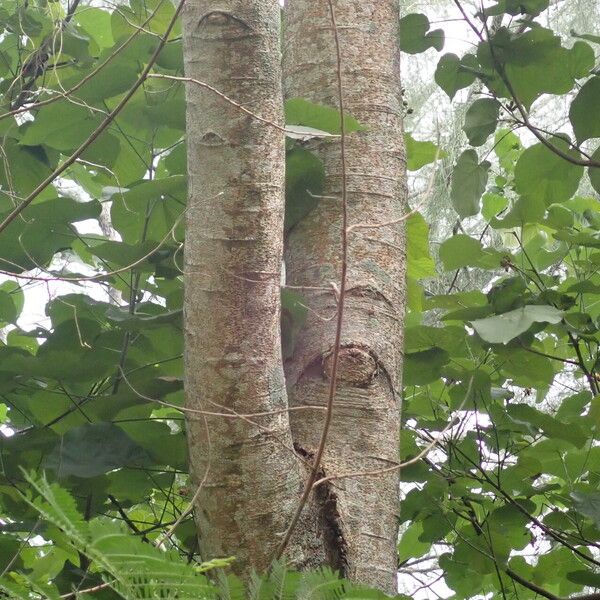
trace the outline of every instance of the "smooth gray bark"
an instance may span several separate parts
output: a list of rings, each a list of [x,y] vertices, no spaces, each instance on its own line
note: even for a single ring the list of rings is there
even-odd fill
[[[346,143],[349,226],[364,223],[380,227],[353,230],[349,236],[348,284],[338,386],[333,423],[322,465],[324,476],[385,469],[398,460],[400,414],[399,397],[403,339],[405,240],[403,224],[384,225],[406,214],[405,159],[402,130],[398,34],[399,7],[397,0],[334,0],[341,51],[345,109],[366,128],[350,135]],[[293,229],[286,244],[287,283],[297,286],[328,287],[333,291],[305,292],[310,309],[307,323],[296,344],[294,358],[285,366],[291,406],[327,403],[337,300],[330,282],[339,283],[340,273],[341,182],[340,143],[328,141],[315,145],[326,166],[327,186],[317,208]],[[399,473],[395,471],[376,477],[354,477],[328,483],[318,492],[328,500],[331,536],[323,538],[328,561],[349,577],[393,593],[397,590],[397,528]],[[284,84],[285,95],[339,107],[335,41],[327,0],[287,0],[285,13]],[[294,442],[309,456],[318,448],[323,414],[301,412],[290,415]]]
[[[188,414],[187,428],[192,480],[202,487],[195,509],[202,557],[237,556],[236,571],[247,575],[250,568],[267,569],[296,504],[300,485],[298,461],[292,450],[280,346],[280,286],[283,238],[284,133],[244,113],[209,90],[189,82],[187,89],[187,131],[189,194],[185,256],[185,326],[186,408],[232,415],[284,410],[268,417],[234,418]],[[187,77],[204,81],[264,119],[283,126],[280,57],[280,9],[277,0],[189,0],[183,12],[185,69]]]

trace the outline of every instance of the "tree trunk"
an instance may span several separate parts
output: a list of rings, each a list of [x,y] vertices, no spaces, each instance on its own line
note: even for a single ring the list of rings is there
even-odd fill
[[[238,573],[267,569],[295,510],[302,487],[300,462],[309,463],[318,445],[323,423],[323,411],[297,411],[289,420],[279,338],[279,292],[282,251],[284,142],[281,131],[263,121],[282,124],[279,47],[279,8],[277,0],[225,0],[216,11],[211,0],[190,0],[183,16],[186,76],[207,83],[264,120],[258,120],[202,86],[189,82],[187,92],[189,198],[185,256],[186,408],[220,414],[187,413],[192,480],[201,486],[195,510],[203,558],[236,555]],[[336,0],[336,9],[342,53],[344,94],[347,109],[366,129],[347,138],[348,208],[350,223],[381,224],[373,229],[355,229],[350,235],[347,304],[333,424],[321,471],[328,476],[385,468],[397,461],[404,282],[404,234],[401,225],[385,225],[405,213],[404,155],[400,115],[399,53],[396,36],[399,15],[395,1]],[[328,564],[355,580],[395,593],[398,492],[397,471],[374,477],[351,477],[321,485],[311,497],[285,555],[299,568]],[[319,206],[288,235],[286,255],[289,284],[333,290],[306,294],[311,311],[286,372],[291,405],[326,404],[338,299],[332,286],[340,281],[341,174],[339,141],[317,144],[329,179]],[[337,107],[336,53],[327,0],[287,0],[286,83],[288,94]],[[238,417],[242,414],[281,411],[266,417]]]
[[[236,571],[247,575],[250,568],[267,569],[296,506],[300,483],[297,459],[292,450],[280,345],[280,292],[283,234],[284,137],[281,131],[248,115],[207,89],[190,82],[187,88],[187,125],[189,196],[185,253],[185,328],[186,408],[230,415],[283,410],[268,417],[234,418],[188,413],[190,468],[193,481],[202,487],[195,509],[202,557],[237,556]],[[183,14],[185,75],[206,82],[262,118],[283,126],[280,57],[280,9],[277,0],[189,0]]]
[[[348,136],[346,151],[349,226],[364,223],[381,227],[355,229],[349,233],[348,286],[333,422],[321,468],[326,476],[384,469],[397,461],[400,417],[399,394],[403,344],[402,331],[405,296],[404,269],[405,238],[403,224],[384,225],[406,214],[405,159],[402,132],[398,34],[399,0],[333,0],[341,52],[344,109],[363,125],[365,130]],[[296,344],[294,358],[285,366],[290,405],[326,404],[332,357],[337,299],[331,282],[340,283],[342,181],[339,142],[325,141],[315,147],[326,165],[327,185],[319,205],[290,232],[285,254],[288,285],[331,288],[327,291],[304,292],[310,309],[307,323]],[[395,594],[397,587],[397,528],[399,473],[395,470],[375,477],[358,476],[325,483],[319,493],[327,502],[332,535],[322,537],[330,564],[340,567],[346,576]],[[335,38],[327,0],[287,0],[285,14],[284,87],[287,98],[298,97],[335,107],[339,107]],[[290,414],[293,441],[308,457],[317,450],[323,419],[322,413],[302,411]]]

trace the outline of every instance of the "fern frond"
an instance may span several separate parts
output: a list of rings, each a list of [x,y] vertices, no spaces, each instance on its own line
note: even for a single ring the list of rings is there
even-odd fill
[[[75,543],[80,546],[85,546],[89,538],[88,525],[77,509],[75,501],[68,492],[56,484],[49,484],[45,476],[39,477],[23,472],[26,480],[38,495],[37,499],[31,493],[21,494],[22,499],[38,512],[42,518],[58,527]]]
[[[8,581],[7,577],[5,576],[0,579],[0,591],[10,600],[31,600],[32,596],[30,590],[24,585]]]
[[[56,588],[46,584],[42,584],[23,573],[12,573],[0,578],[0,592],[11,600],[59,600],[60,596]],[[14,577],[11,580],[10,576]]]
[[[273,596],[270,587],[268,579],[261,577],[254,571],[252,571],[248,585],[248,589],[247,600],[263,600],[266,594],[268,598]]]
[[[302,575],[298,588],[296,597],[300,600],[337,600],[344,597],[345,588],[346,582],[339,578],[338,574],[330,569],[325,567],[314,571],[307,572]]]
[[[26,474],[26,478],[35,494],[23,494],[25,501],[39,513],[44,520],[60,529],[73,549],[88,558],[92,569],[102,574],[105,584],[126,600],[247,600],[339,600],[350,598],[365,600],[383,600],[389,597],[381,592],[361,587],[339,578],[335,572],[328,568],[302,573],[290,571],[282,561],[274,563],[268,574],[263,576],[253,574],[247,589],[239,578],[221,569],[231,565],[233,558],[217,559],[195,566],[188,564],[175,551],[160,549],[131,534],[122,523],[103,517],[86,522],[78,511],[73,496],[55,484],[49,484],[45,477],[38,478]],[[59,600],[60,596],[55,587],[40,583],[23,574],[13,573],[0,580],[0,594],[12,600]],[[201,573],[216,569],[218,584],[213,584]]]
[[[272,564],[269,576],[269,580],[273,583],[274,591],[273,597],[279,600],[287,600],[289,597],[289,592],[286,588],[288,570],[287,565],[281,561],[276,561]]]
[[[67,536],[72,547],[90,560],[93,568],[102,572],[108,585],[127,600],[144,600],[152,598],[177,598],[181,600],[212,600],[217,598],[217,588],[192,566],[181,560],[178,554],[172,551],[163,551],[130,534],[121,524],[104,518],[86,522],[77,510],[75,502],[69,493],[55,484],[49,484],[45,478],[26,475],[27,480],[38,497],[26,496],[25,500],[48,522],[61,529]],[[230,563],[229,558],[200,565],[200,571]],[[14,597],[31,600],[31,595]],[[27,586],[34,592],[38,592],[32,584]],[[51,596],[40,593],[43,599]]]
[[[217,558],[202,562],[202,563],[194,566],[195,571],[199,573],[203,573],[211,570],[218,569],[223,569],[228,568],[236,561],[235,557],[229,557],[225,558]]]
[[[229,574],[229,575],[222,571],[219,571],[217,576],[218,590],[218,600],[246,600],[246,590],[242,581],[236,576]]]

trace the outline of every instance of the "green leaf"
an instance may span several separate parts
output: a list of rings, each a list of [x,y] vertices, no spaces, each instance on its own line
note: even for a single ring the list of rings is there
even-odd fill
[[[482,250],[482,244],[477,240],[469,236],[462,234],[452,236],[452,237],[441,244],[439,251],[439,256],[446,271],[454,270],[468,266],[473,266]]]
[[[24,303],[24,296],[20,285],[13,281],[6,281],[0,285],[0,322],[9,323],[13,323],[14,324],[21,313]]]
[[[423,312],[424,300],[424,289],[422,284],[410,276],[407,276],[406,283],[406,299],[407,309],[410,311],[415,311],[419,313]]]
[[[498,229],[509,229],[515,227],[521,227],[529,223],[540,223],[543,219],[545,211],[545,205],[542,198],[536,197],[522,196],[513,202],[512,206],[509,211],[505,213],[502,219],[493,218],[490,223],[493,228]]]
[[[567,579],[571,582],[597,589],[600,589],[600,574],[591,571],[583,570],[580,570],[567,573]]]
[[[404,138],[407,156],[407,167],[409,171],[417,171],[425,165],[448,156],[447,152],[441,149],[432,142],[428,141],[423,142],[414,139],[410,133],[405,133]]]
[[[107,476],[109,483],[108,492],[122,501],[130,501],[134,503],[140,503],[151,494],[153,489],[157,483],[161,486],[168,486],[172,484],[172,478],[167,475],[158,475],[140,470],[124,469],[110,472]]]
[[[521,277],[509,277],[495,283],[487,295],[489,303],[495,312],[499,314],[522,306],[528,298],[526,281]]]
[[[21,140],[21,144],[25,146],[35,146],[44,144],[60,151],[68,152],[76,148],[89,137],[92,132],[97,128],[102,119],[100,115],[76,104],[60,101],[43,108],[35,120],[29,123]]]
[[[465,116],[465,122],[463,128],[472,146],[480,146],[485,143],[489,136],[496,130],[499,114],[500,105],[496,100],[488,98],[482,98],[475,101],[469,108]]]
[[[445,350],[452,356],[456,357],[468,354],[466,347],[466,333],[463,327],[452,325],[441,327],[435,327],[420,325],[407,327],[406,332],[407,340],[405,346],[405,351],[410,352],[419,351],[429,349],[436,346]]]
[[[511,380],[511,384],[526,388],[534,388],[540,396],[540,400],[543,399],[544,392],[552,383],[555,375],[554,364],[550,359],[528,351],[522,347],[509,345],[496,348],[497,359],[501,364],[501,371],[504,377]],[[541,328],[541,326],[536,326],[536,330]]]
[[[577,140],[580,143],[591,138],[596,138],[600,137],[600,76],[597,75],[591,78],[584,84],[571,104],[569,115]]]
[[[528,305],[502,314],[472,321],[472,325],[481,338],[490,343],[499,344],[505,344],[517,337],[526,331],[535,323],[542,322],[556,324],[560,322],[563,316],[563,312],[551,306],[541,305]]]
[[[596,491],[584,492],[586,491],[573,491],[570,495],[573,500],[573,503],[577,511],[594,521],[597,527],[600,527],[600,492]]]
[[[97,218],[100,212],[100,205],[97,201],[79,202],[65,198],[56,198],[51,200],[32,204],[24,211],[23,218],[15,220],[0,236],[0,267],[11,272],[19,272],[48,264],[56,252],[69,248],[78,235],[70,223]]]
[[[558,155],[541,143],[528,147],[521,155],[515,167],[515,184],[517,192],[533,201],[540,200],[548,206],[552,204],[566,201],[576,193],[584,171],[583,167],[571,163]],[[573,158],[579,158],[580,154],[569,148],[569,144],[563,138],[553,137],[549,142]]]
[[[140,65],[126,59],[128,57],[121,57],[115,60],[111,60],[103,67],[98,76],[92,78],[85,82],[76,94],[90,104],[95,104],[123,93],[132,87],[136,80],[140,69]],[[67,88],[72,87],[80,83],[86,75],[82,72],[80,75],[65,82]],[[105,50],[100,56],[98,60],[100,64],[107,60],[115,50],[111,47]]]
[[[286,234],[320,202],[318,197],[322,194],[325,177],[324,167],[321,160],[313,153],[296,145],[286,156],[285,222],[284,226]]]
[[[2,139],[2,153],[4,158],[0,162],[0,212],[5,212],[14,207],[13,200],[5,191],[9,190],[14,194],[24,197],[34,190],[40,183],[50,175],[51,171],[49,158],[45,150],[41,146],[27,147],[18,144],[14,139]],[[37,201],[56,197],[56,191],[50,186],[38,196]]]
[[[149,239],[159,243],[167,236],[182,213],[185,205],[187,188],[187,179],[182,174],[150,181],[146,180],[139,183],[124,193],[114,193],[111,210],[112,224],[122,237],[124,242],[132,245],[141,243]]]
[[[576,423],[571,423],[567,426],[549,415],[537,410],[526,404],[512,404],[506,408],[509,417],[517,422],[524,422],[532,425],[537,429],[541,430],[544,435],[549,438],[553,438],[562,439],[571,443],[579,448],[583,447],[586,442],[586,436],[581,428]]]
[[[483,247],[480,241],[463,234],[458,234],[450,238],[441,244],[439,251],[439,256],[444,266],[444,270],[448,271],[470,266],[491,269],[499,268],[505,255],[497,250]]]
[[[114,41],[112,37],[110,21],[110,12],[99,8],[87,7],[85,11],[77,11],[73,20],[92,38],[99,48],[110,48],[114,46]]]
[[[118,427],[110,423],[101,422],[92,424],[86,424],[71,430],[67,433],[46,459],[45,466],[57,472],[60,477],[74,476],[84,478],[91,478],[108,472],[114,469],[126,466],[140,466],[148,463],[149,459],[148,454]]]
[[[477,151],[469,149],[464,151],[460,156],[454,168],[452,175],[451,197],[454,208],[460,217],[464,218],[478,214],[481,197],[486,188],[489,170],[491,165],[488,161],[479,162]]]
[[[111,269],[127,267],[134,265],[137,270],[153,271],[154,267],[150,263],[153,257],[158,256],[162,249],[157,248],[156,242],[148,241],[142,244],[132,245],[121,242],[108,241],[96,245],[90,249],[93,254],[104,261],[109,264]]]
[[[297,336],[305,322],[308,311],[304,298],[295,291],[283,288],[281,292],[281,324],[282,352],[284,360],[292,357]]]
[[[510,172],[514,171],[514,165],[521,153],[522,149],[521,141],[515,133],[508,129],[501,129],[497,131],[495,136],[494,151],[499,160],[500,166],[506,171]]]
[[[458,91],[471,85],[476,79],[476,73],[479,66],[475,55],[466,54],[461,60],[456,54],[448,53],[441,57],[438,63],[435,74],[435,81],[447,94],[452,100]]]
[[[134,421],[119,423],[119,428],[123,430],[129,439],[135,443],[151,457],[156,464],[169,465],[177,469],[185,469],[187,456],[186,442],[185,438],[181,433],[177,434],[173,433],[167,423],[155,421],[132,420]],[[140,457],[138,461],[145,459]]]
[[[545,223],[557,229],[572,227],[574,223],[574,215],[572,211],[560,204],[554,204],[549,206],[547,212],[547,216]]]
[[[585,408],[590,402],[592,397],[590,391],[583,391],[566,398],[562,401],[556,414],[556,418],[569,420],[574,419],[579,419],[583,413]]]
[[[68,56],[77,60],[77,61],[84,62],[90,59],[90,38],[72,22],[68,22],[63,28],[61,48],[61,55]]]
[[[589,176],[592,186],[597,193],[600,194],[600,167],[589,167]],[[592,159],[600,163],[600,147],[592,154]]]
[[[119,11],[112,11],[112,31],[115,41],[120,41],[123,37],[131,35],[135,31],[137,27],[141,27],[144,21],[156,10],[151,22],[144,28],[150,31],[162,35],[173,16],[174,6],[172,2],[162,2],[159,0],[147,0],[143,2],[132,0],[129,7],[126,3],[121,7]],[[172,36],[177,37],[179,32],[181,31],[179,22],[172,31]]]
[[[419,385],[425,385],[435,381],[441,377],[442,372],[442,368],[450,359],[450,355],[443,349],[436,347],[431,348],[431,349],[419,352],[406,353],[404,359],[404,386]]]
[[[333,134],[341,134],[340,121],[340,115],[338,109],[327,106],[316,104],[302,98],[295,98],[285,101],[285,120],[286,124],[295,125],[302,125]],[[350,133],[361,130],[361,127],[357,120],[348,115],[345,115],[345,132]]]
[[[480,290],[473,290],[471,291],[459,292],[432,296],[427,299],[426,305],[428,309],[434,308],[449,309],[454,309],[467,306],[482,306],[487,304],[487,298]]]
[[[485,193],[482,198],[482,215],[486,221],[490,221],[500,213],[506,209],[509,203],[508,198],[497,194],[489,193]]]
[[[415,54],[423,52],[430,48],[434,48],[438,51],[441,51],[444,45],[444,31],[441,29],[430,31],[430,25],[429,20],[426,15],[419,13],[413,13],[407,15],[400,20],[399,25],[399,29],[400,47],[402,51],[411,54]]]
[[[491,38],[492,47],[487,39],[479,44],[477,56],[482,69],[489,72],[497,73],[499,68],[503,70],[505,77],[509,81],[514,94],[527,109],[533,102],[543,94],[567,94],[575,85],[576,79],[587,76],[594,63],[594,53],[588,43],[577,41],[571,49],[561,45],[561,37],[551,30],[538,26],[516,35],[505,27],[500,28]],[[496,76],[487,78],[486,85],[500,97],[512,98],[503,78]]]
[[[429,252],[429,227],[423,217],[420,213],[414,213],[406,220],[407,250],[407,273],[409,277],[418,280],[428,277],[433,277],[436,273],[435,264]]]
[[[431,548],[431,542],[423,542],[419,540],[423,532],[423,526],[421,522],[415,520],[404,533],[402,533],[398,547],[399,558],[402,562],[411,558],[417,558],[424,555]]]
[[[548,8],[549,4],[549,0],[499,0],[497,4],[484,10],[484,14],[488,16],[498,16],[504,14],[504,13],[515,16],[519,14],[528,14],[535,17]]]
[[[491,512],[486,521],[486,527],[489,537],[493,544],[494,553],[497,557],[501,556],[505,559],[509,557],[511,550],[521,550],[527,546],[532,540],[532,536],[527,527],[529,520],[527,516],[516,507],[512,505],[504,505]],[[527,502],[530,511],[536,510],[533,502]],[[523,505],[524,501],[519,504]]]

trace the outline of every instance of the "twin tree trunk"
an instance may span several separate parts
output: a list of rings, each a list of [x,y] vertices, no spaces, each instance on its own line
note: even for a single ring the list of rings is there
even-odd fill
[[[186,76],[209,84],[263,120],[256,119],[208,89],[190,82],[187,89],[189,200],[185,257],[186,398],[188,412],[188,433],[191,475],[200,489],[195,512],[202,557],[237,556],[236,568],[243,576],[252,568],[265,571],[275,555],[297,506],[323,427],[324,411],[302,406],[326,406],[329,388],[341,267],[342,177],[339,140],[319,143],[312,148],[324,161],[327,185],[317,208],[293,229],[285,241],[287,285],[303,287],[309,315],[284,372],[280,347],[280,286],[283,255],[284,155],[282,80],[286,95],[339,108],[338,80],[335,37],[328,0],[287,0],[281,73],[280,8],[277,0],[189,0],[183,15]],[[347,204],[350,225],[367,224],[375,227],[354,227],[349,234],[347,293],[333,421],[321,467],[322,476],[357,475],[328,482],[315,489],[284,556],[299,569],[327,564],[353,579],[392,593],[396,591],[398,471],[367,477],[359,473],[388,468],[398,460],[405,243],[402,223],[388,225],[406,213],[404,146],[402,142],[397,0],[333,0],[341,55],[344,108],[364,127],[346,138]]]

